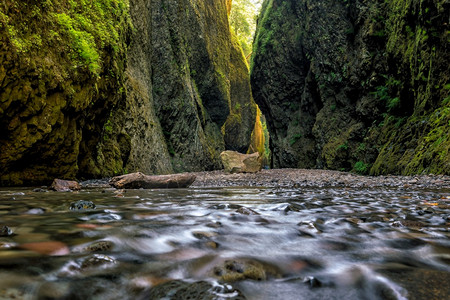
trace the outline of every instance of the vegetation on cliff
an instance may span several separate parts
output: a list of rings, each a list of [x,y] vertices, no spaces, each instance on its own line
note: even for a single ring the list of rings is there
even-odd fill
[[[168,173],[176,171],[221,169],[219,154],[227,147],[245,152],[248,148],[256,114],[256,106],[252,99],[247,66],[239,44],[231,34],[229,24],[230,1],[210,1],[191,0],[169,1],[119,0],[17,1],[9,0],[0,4],[0,117],[0,185],[46,183],[55,177],[72,178],[104,177],[135,171],[150,173]]]
[[[259,12],[261,6],[262,0],[233,0],[230,15],[230,22],[231,28],[236,37],[240,44],[246,57],[250,57],[252,50],[253,36],[256,29],[256,24],[257,16]]]
[[[0,182],[7,184],[15,184],[41,182],[52,178],[57,175],[72,178],[78,173],[80,161],[96,153],[95,149],[85,149],[88,144],[96,144],[111,109],[123,95],[123,75],[126,53],[126,38],[130,28],[128,13],[128,0],[69,1],[46,1],[5,1],[0,6],[0,100],[0,130],[2,134],[0,138]]]
[[[271,135],[274,167],[307,167],[351,170],[365,174],[387,174],[448,173],[450,169],[449,115],[448,26],[445,12],[449,11],[449,4],[445,1],[423,1],[419,0],[399,1],[289,1],[265,0],[259,19],[251,65],[253,94],[262,111],[266,115]]]

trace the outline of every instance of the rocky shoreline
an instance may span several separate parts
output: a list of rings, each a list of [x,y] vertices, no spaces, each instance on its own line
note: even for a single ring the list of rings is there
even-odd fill
[[[272,169],[270,170],[265,170],[255,173],[245,173],[229,174],[222,171],[218,171],[200,172],[194,173],[197,177],[191,187],[216,187],[239,186],[248,186],[281,187],[285,188],[294,187],[342,187],[363,188],[380,187],[401,188],[412,189],[410,188],[431,189],[450,189],[450,176],[442,175],[431,175],[397,176],[392,175],[382,176],[364,176],[352,173],[328,170],[302,169]]]
[[[384,187],[389,188],[416,189],[450,189],[450,176],[444,175],[425,175],[403,176],[392,175],[378,176],[364,176],[353,173],[329,170],[305,169],[272,169],[268,170],[262,170],[256,173],[239,173],[231,174],[222,170],[186,173],[197,176],[190,188],[194,188],[207,187],[211,188],[218,187],[272,187],[288,188],[311,187],[323,188],[330,187],[357,188],[380,188]],[[79,182],[83,188],[110,187],[109,182],[110,178],[89,180]]]

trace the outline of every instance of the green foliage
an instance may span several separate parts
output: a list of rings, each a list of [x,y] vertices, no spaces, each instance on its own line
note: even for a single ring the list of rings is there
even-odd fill
[[[337,106],[335,105],[337,104],[332,104],[330,107],[330,109],[333,113],[335,111]]]
[[[345,143],[338,146],[337,146],[336,150],[346,150],[344,151],[348,150],[348,142],[345,142]]]
[[[230,15],[230,22],[231,28],[235,34],[243,50],[246,57],[251,54],[252,48],[253,37],[256,27],[256,20],[260,5],[263,0],[232,0],[232,7]]]
[[[360,143],[358,146],[357,151],[360,151],[361,152],[366,150],[366,144],[364,143]]]
[[[401,85],[401,81],[398,80],[392,77],[390,77],[386,75],[381,75],[385,80],[385,84],[376,87],[374,92],[372,94],[379,100],[384,102],[388,112],[391,113],[400,107],[401,102],[399,97],[392,97],[391,95],[392,91],[396,89],[397,87]]]
[[[81,30],[76,30],[73,26],[74,20],[64,13],[54,15],[59,24],[60,24],[69,35],[72,41],[74,49],[81,59],[84,64],[88,66],[88,68],[93,74],[98,75],[100,70],[100,65],[101,63],[99,53],[98,53],[94,37],[88,32]]]
[[[356,162],[353,168],[355,172],[359,174],[364,175],[368,174],[368,173],[370,169],[370,165],[363,162],[363,161],[360,161]]]
[[[290,145],[293,146],[302,136],[302,134],[298,133],[296,134],[294,134],[292,138],[290,140]]]

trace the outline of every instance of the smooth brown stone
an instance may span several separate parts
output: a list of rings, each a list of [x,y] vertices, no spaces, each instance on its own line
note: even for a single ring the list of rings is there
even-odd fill
[[[19,248],[27,250],[30,250],[41,254],[48,255],[65,255],[70,253],[70,251],[66,244],[56,241],[47,241],[45,242],[25,243],[20,245]]]
[[[78,182],[74,181],[64,180],[58,179],[54,179],[54,180],[50,188],[52,190],[54,190],[60,192],[72,191],[81,189],[81,187]]]

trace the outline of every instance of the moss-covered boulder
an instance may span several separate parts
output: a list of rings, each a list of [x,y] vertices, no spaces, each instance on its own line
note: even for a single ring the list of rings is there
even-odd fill
[[[450,58],[447,23],[449,7],[447,2],[438,0],[428,1],[419,0],[399,1],[364,0],[346,1],[323,0],[319,1],[297,1],[265,0],[258,22],[251,66],[251,79],[254,98],[266,117],[271,138],[274,167],[297,167],[351,170],[365,174],[385,174],[450,173],[449,111],[450,99],[449,71],[446,63]]]

